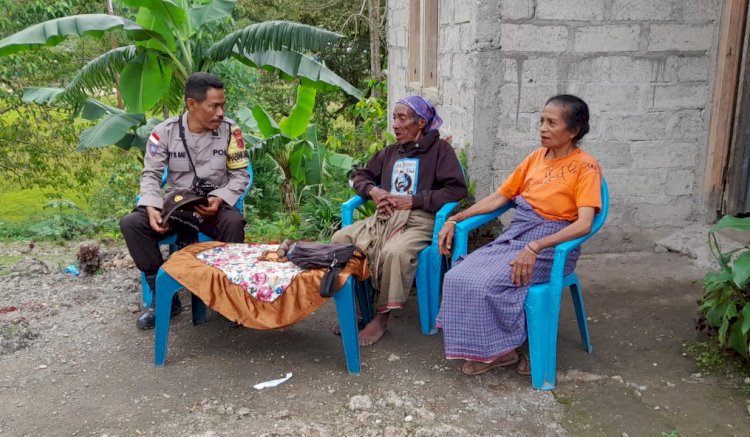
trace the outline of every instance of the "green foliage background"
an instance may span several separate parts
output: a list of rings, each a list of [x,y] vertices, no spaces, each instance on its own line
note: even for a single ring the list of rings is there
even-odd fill
[[[82,238],[99,234],[118,237],[117,220],[132,209],[143,159],[139,151],[112,148],[74,151],[80,132],[92,124],[63,111],[22,103],[20,98],[25,87],[42,84],[63,87],[86,62],[112,47],[108,39],[72,38],[57,46],[0,58],[0,239],[41,239]],[[377,87],[383,97],[384,84],[369,82],[369,30],[359,13],[360,5],[344,0],[320,1],[283,0],[271,2],[260,0],[238,0],[231,20],[216,23],[215,32],[220,35],[256,22],[278,19],[296,21],[340,32],[346,36],[333,49],[321,55],[327,66],[361,89]],[[338,227],[340,202],[351,195],[344,172],[328,174],[322,184],[306,188],[299,195],[302,202],[299,214],[285,211],[279,192],[279,174],[272,161],[263,158],[254,163],[256,181],[246,204],[248,238],[259,241],[272,241],[284,238],[326,239]],[[385,97],[366,99],[359,103],[341,91],[318,92],[312,122],[316,125],[320,141],[330,150],[350,154],[362,161],[385,143]],[[238,107],[258,104],[269,110],[275,119],[287,116],[294,103],[296,83],[280,81],[274,75],[248,68],[231,59],[217,65],[213,69],[227,84],[228,114],[234,113]],[[106,12],[106,1],[74,0],[0,0],[0,39],[36,23],[68,15]],[[136,12],[115,1],[115,14],[134,19]],[[113,96],[100,96],[107,104],[117,105]],[[126,38],[115,33],[115,44],[122,45]]]

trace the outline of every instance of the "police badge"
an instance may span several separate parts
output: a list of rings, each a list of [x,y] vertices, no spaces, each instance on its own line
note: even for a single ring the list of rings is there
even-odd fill
[[[147,145],[147,149],[152,156],[157,154],[158,150],[158,143],[160,140],[156,132],[152,132],[148,140]]]

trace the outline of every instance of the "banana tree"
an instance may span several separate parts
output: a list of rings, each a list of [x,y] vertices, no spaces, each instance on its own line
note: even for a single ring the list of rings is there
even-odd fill
[[[320,63],[305,55],[305,51],[321,51],[340,38],[339,34],[311,26],[286,21],[272,21],[253,24],[230,33],[212,44],[201,43],[208,37],[210,25],[230,17],[237,0],[202,0],[195,6],[188,0],[120,0],[125,5],[138,8],[136,20],[132,21],[116,15],[92,14],[70,16],[51,20],[31,26],[0,41],[0,57],[45,46],[55,46],[69,37],[89,35],[99,37],[114,31],[121,31],[132,40],[132,44],[110,50],[88,62],[64,88],[29,88],[23,93],[26,102],[73,105],[79,115],[92,120],[99,120],[99,124],[82,132],[78,148],[102,147],[114,144],[124,148],[144,146],[148,133],[144,126],[152,126],[160,120],[146,115],[156,113],[166,116],[182,108],[182,91],[187,77],[193,72],[210,70],[211,65],[233,57],[249,66],[275,72],[285,79],[297,79],[309,88],[338,88],[357,98],[361,97],[360,91]],[[118,110],[92,97],[111,95],[118,76],[125,110]]]
[[[245,137],[248,143],[253,145],[250,152],[257,156],[267,155],[274,161],[284,178],[281,188],[284,203],[289,211],[298,211],[298,203],[296,193],[309,186],[321,184],[323,177],[331,167],[348,170],[352,167],[353,160],[350,156],[329,151],[318,142],[316,127],[309,122],[312,118],[316,94],[316,88],[302,84],[297,87],[297,99],[289,115],[277,123],[262,106],[242,107],[238,113],[238,120],[245,129]]]

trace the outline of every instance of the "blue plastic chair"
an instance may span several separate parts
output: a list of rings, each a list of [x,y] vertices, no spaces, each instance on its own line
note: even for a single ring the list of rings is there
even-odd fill
[[[360,354],[353,287],[354,280],[351,276],[333,297],[335,299],[348,374],[359,375],[361,371]],[[157,287],[155,317],[155,334],[154,363],[157,368],[165,365],[170,321],[171,302],[174,294],[185,287],[174,278],[160,268],[158,272],[156,281]],[[192,294],[193,325],[201,324],[205,321],[206,309],[205,303]]]
[[[252,163],[248,162],[247,170],[249,175],[248,183],[243,193],[234,205],[242,213],[244,209],[244,200],[253,184],[254,174],[252,167]],[[142,299],[144,307],[151,307],[153,294],[149,285],[147,282],[145,273],[141,272]],[[159,241],[158,245],[169,245],[170,249],[170,253],[176,251],[176,235],[173,234]],[[203,233],[198,233],[198,241],[201,242],[214,241],[211,237]],[[165,167],[162,177],[161,186],[163,187],[167,184],[168,168]],[[136,199],[136,204],[138,201],[138,196]],[[196,299],[193,299],[194,304]]]
[[[547,390],[555,388],[557,340],[559,313],[563,288],[570,288],[584,349],[591,354],[593,350],[590,339],[581,286],[575,271],[564,276],[564,267],[568,254],[596,233],[603,225],[607,217],[609,206],[609,195],[606,181],[602,178],[601,189],[602,209],[595,215],[591,231],[586,235],[570,241],[559,244],[555,249],[554,258],[549,282],[530,285],[524,305],[527,325],[532,382],[533,388]],[[455,227],[453,261],[468,253],[469,232],[494,219],[516,205],[510,202],[504,206],[490,213],[475,216],[461,221]]]
[[[418,255],[418,263],[415,277],[421,330],[423,335],[433,335],[437,334],[436,320],[439,308],[443,274],[447,269],[447,264],[439,253],[438,246],[438,234],[446,219],[457,206],[459,202],[449,202],[442,207],[436,215],[432,240],[431,244],[421,251]],[[342,216],[342,228],[353,224],[354,210],[368,201],[360,196],[356,195],[342,204],[341,210]],[[372,313],[372,309],[369,305],[371,294],[364,288],[369,288],[369,283],[364,286],[358,286],[352,281],[343,287],[352,287],[357,289],[356,295],[366,324]]]

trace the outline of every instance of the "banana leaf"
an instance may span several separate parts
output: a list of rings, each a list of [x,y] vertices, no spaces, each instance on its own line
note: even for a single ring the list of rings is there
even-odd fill
[[[143,112],[152,109],[169,88],[172,75],[172,69],[151,52],[138,57],[134,59],[126,65],[121,74],[120,87],[123,101],[131,112]]]
[[[165,45],[162,45],[153,40],[140,41],[138,45],[151,49],[162,51],[167,50],[173,53],[176,49],[175,38],[175,34],[169,24],[164,17],[155,14],[151,9],[141,7],[136,18],[136,23],[142,26],[143,28],[157,32],[161,35],[165,42]]]
[[[145,29],[131,20],[116,16],[104,14],[85,14],[59,18],[36,24],[7,37],[0,41],[0,56],[3,56],[43,46],[55,46],[70,36],[82,36],[86,35],[98,37],[109,31],[120,29],[124,30],[129,36],[138,41],[147,40],[152,38],[163,42],[163,38],[156,32]]]
[[[189,14],[193,26],[197,29],[207,23],[223,19],[230,16],[237,0],[213,0],[209,4],[201,6],[197,6],[190,9]]]
[[[98,56],[87,63],[79,70],[65,89],[65,93],[61,98],[71,101],[78,101],[85,98],[87,93],[95,93],[99,91],[111,92],[116,74],[120,73],[130,61],[136,57],[136,48],[133,44],[128,46],[120,47],[108,51]]]
[[[309,123],[312,118],[315,101],[316,89],[308,86],[300,85],[297,89],[297,99],[290,115],[279,122],[279,126],[284,135],[290,138],[296,138],[303,134],[307,129]]]
[[[86,98],[81,102],[75,102],[78,106],[75,115],[80,115],[85,119],[93,121],[97,120],[107,114],[125,114],[126,112],[120,109],[105,104],[97,100],[90,98]],[[58,103],[59,98],[66,93],[66,89],[61,88],[37,87],[31,87],[24,89],[22,100],[27,103],[35,103],[45,105],[52,105]]]
[[[176,2],[173,0],[122,0],[127,6],[146,8],[150,10],[152,14],[168,22],[171,22],[177,25],[180,25],[185,23],[187,16],[187,12],[182,6],[180,1]]]
[[[312,158],[314,147],[307,140],[296,140],[289,143],[287,146],[290,151],[288,161],[289,172],[295,183],[304,184],[306,180],[306,159]]]
[[[217,62],[227,59],[235,53],[245,53],[262,52],[270,50],[313,51],[320,51],[326,48],[332,43],[340,39],[342,35],[312,26],[288,21],[268,21],[250,25],[229,34],[211,46],[204,54],[204,60],[208,62]]]
[[[157,124],[161,122],[161,120],[157,118],[150,118],[146,124],[137,128],[135,133],[129,132],[119,141],[115,143],[116,146],[125,149],[136,147],[145,152],[146,144],[149,137],[152,131]]]
[[[246,107],[242,106],[238,110],[236,114],[236,119],[242,127],[248,128],[252,132],[259,132],[258,125],[253,115],[252,110]]]
[[[108,114],[96,125],[83,131],[81,134],[77,148],[79,150],[90,148],[106,147],[119,142],[130,133],[131,128],[142,125],[146,123],[146,119],[144,114],[127,114]]]
[[[241,62],[255,68],[261,68],[270,72],[277,72],[282,79],[290,80],[299,78],[302,85],[322,89],[334,90],[339,89],[358,99],[362,98],[362,92],[323,65],[300,53],[284,50],[272,51],[259,52],[237,52],[233,55]]]
[[[351,156],[334,152],[328,152],[326,155],[326,160],[327,164],[332,166],[332,167],[347,171],[351,170],[354,160]]]
[[[259,105],[255,105],[252,109],[252,115],[256,122],[258,130],[265,138],[269,138],[276,135],[280,133],[280,128],[269,114]]]
[[[94,121],[99,119],[108,114],[126,114],[125,111],[118,108],[107,105],[97,100],[88,97],[81,106],[79,110],[79,113],[81,117],[87,120]]]
[[[22,101],[26,103],[35,103],[44,105],[48,105],[56,103],[58,99],[66,90],[62,88],[42,87],[29,87],[24,89],[22,97]]]

